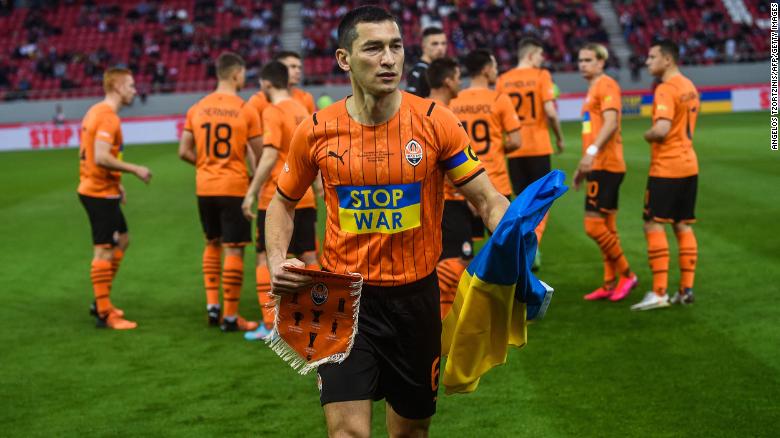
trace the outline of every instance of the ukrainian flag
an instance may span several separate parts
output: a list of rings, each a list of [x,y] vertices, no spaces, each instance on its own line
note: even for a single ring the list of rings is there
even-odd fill
[[[569,189],[564,185],[565,175],[562,171],[554,170],[528,187],[513,201],[491,237],[461,276],[454,304],[443,322],[442,341],[442,355],[449,356],[441,379],[447,393],[467,393],[476,390],[481,376],[494,366],[505,363],[509,345],[520,347],[526,344],[526,320],[542,319],[553,290],[536,278],[531,269],[537,247],[535,229],[555,200]]]

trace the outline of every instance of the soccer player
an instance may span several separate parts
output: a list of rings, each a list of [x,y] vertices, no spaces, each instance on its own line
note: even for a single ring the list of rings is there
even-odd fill
[[[437,27],[429,27],[423,30],[422,39],[422,55],[420,59],[407,74],[407,91],[420,97],[427,97],[430,93],[430,87],[427,80],[426,72],[431,62],[446,56],[447,46],[447,39],[446,35],[442,29]]]
[[[104,100],[92,106],[83,117],[80,150],[80,181],[77,191],[90,221],[93,244],[93,256],[90,272],[95,300],[89,312],[96,317],[96,327],[121,330],[137,328],[137,323],[124,319],[124,313],[121,309],[114,307],[110,299],[112,284],[129,244],[128,228],[120,204],[125,203],[125,191],[121,183],[121,172],[132,173],[145,183],[150,181],[152,174],[147,167],[122,161],[123,139],[118,112],[123,106],[131,104],[136,94],[134,79],[130,70],[119,68],[110,68],[103,75]]]
[[[587,179],[584,226],[587,235],[596,242],[601,251],[604,269],[603,286],[584,296],[585,300],[599,300],[609,298],[612,302],[624,299],[637,284],[637,277],[631,270],[622,249],[618,235],[616,218],[618,206],[619,189],[626,171],[624,159],[621,132],[621,92],[619,83],[604,73],[604,66],[608,58],[608,51],[602,44],[591,43],[586,45],[579,51],[578,64],[581,75],[589,84],[588,93],[582,107],[582,129],[583,155],[574,176],[574,188],[578,189],[583,179]]]
[[[358,272],[364,277],[360,306],[359,326],[350,355],[341,363],[324,365],[317,369],[329,436],[370,436],[372,400],[385,399],[388,405],[386,422],[389,436],[425,436],[435,409],[441,346],[441,322],[439,316],[439,294],[435,269],[441,250],[442,193],[445,173],[475,207],[491,231],[498,224],[510,202],[493,188],[469,145],[468,137],[452,113],[441,105],[398,90],[404,59],[403,41],[395,18],[385,10],[374,6],[362,6],[347,13],[339,24],[337,62],[350,75],[352,95],[309,117],[295,130],[285,168],[279,177],[277,193],[268,207],[266,221],[267,254],[274,293],[289,293],[312,283],[309,277],[285,271],[284,265],[305,266],[299,259],[285,259],[293,229],[294,208],[321,169],[328,215],[321,262],[325,270],[341,273]]]
[[[663,40],[651,45],[646,63],[650,73],[661,81],[654,93],[652,118],[653,124],[643,137],[651,146],[651,161],[646,191],[643,217],[650,266],[653,274],[653,289],[638,303],[631,307],[632,310],[646,310],[670,306],[670,300],[667,293],[669,258],[669,251],[664,224],[671,223],[678,241],[680,276],[680,285],[678,291],[671,299],[671,303],[690,304],[694,301],[693,287],[697,256],[697,243],[692,226],[695,221],[695,206],[697,190],[698,163],[692,140],[699,110],[699,95],[693,83],[680,72],[678,67],[679,47],[669,40]]]
[[[257,218],[256,249],[256,266],[257,292],[264,322],[254,331],[245,333],[246,340],[265,339],[270,333],[274,320],[274,300],[270,293],[270,276],[266,263],[264,227],[267,207],[276,192],[277,180],[284,166],[294,130],[309,114],[308,110],[300,103],[292,97],[288,87],[288,68],[280,62],[274,61],[263,67],[261,74],[261,87],[271,104],[263,111],[262,122],[264,129],[263,141],[264,147],[252,181],[243,202],[242,208],[246,219]],[[294,231],[288,252],[302,259],[308,268],[318,269],[316,250],[316,206],[313,191],[309,189],[296,207]],[[253,209],[254,200],[259,190],[260,194],[256,214]]]
[[[254,155],[259,158],[262,146],[262,135],[258,113],[237,94],[244,85],[245,77],[245,64],[242,58],[234,53],[225,52],[217,60],[217,72],[218,82],[216,90],[199,101],[188,110],[179,148],[179,156],[196,167],[196,191],[201,222],[207,242],[203,254],[203,273],[207,299],[207,317],[210,325],[219,325],[223,331],[254,330],[258,326],[256,322],[246,321],[238,315],[238,307],[243,278],[243,247],[251,243],[251,224],[243,215],[241,206],[249,184],[249,177],[246,164],[247,144],[253,149]],[[221,324],[219,299],[220,267],[223,247],[225,254],[222,281],[224,307]]]
[[[540,41],[530,38],[526,38],[520,41],[518,48],[518,63],[517,67],[501,75],[498,79],[496,89],[500,93],[509,94],[521,123],[522,148],[508,154],[508,163],[509,173],[514,192],[518,194],[533,182],[550,172],[552,148],[547,126],[552,126],[556,139],[557,152],[562,153],[565,147],[563,134],[554,101],[554,88],[551,76],[548,70],[541,68],[544,58],[544,50]],[[547,214],[535,231],[540,245],[546,225]],[[539,261],[538,257],[534,264],[538,267]]]

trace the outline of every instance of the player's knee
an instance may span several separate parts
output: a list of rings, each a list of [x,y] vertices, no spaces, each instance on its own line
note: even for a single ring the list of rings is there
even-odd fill
[[[113,260],[114,249],[111,247],[95,246],[93,254],[95,259],[106,260],[110,261]]]
[[[328,421],[328,436],[331,438],[367,438],[371,436],[370,423],[361,421],[355,421],[355,417],[346,417],[336,421]]]
[[[692,228],[689,224],[680,222],[677,222],[673,225],[675,233],[684,233],[688,232],[692,230]]]
[[[430,420],[406,420],[404,421],[397,421],[392,425],[388,425],[388,433],[391,438],[418,438],[427,437],[430,424]]]
[[[129,246],[130,242],[129,235],[128,233],[121,233],[120,235],[119,233],[117,240],[116,247],[123,251],[126,251]]]
[[[244,248],[241,246],[228,246],[224,247],[224,252],[226,256],[243,256],[243,252]]]
[[[257,267],[264,266],[267,264],[267,256],[265,251],[261,251],[263,252],[256,252],[256,265]]]
[[[651,232],[663,230],[663,224],[651,220],[644,222],[644,231],[647,232]]]
[[[218,238],[214,239],[211,239],[207,240],[206,244],[207,246],[220,248],[221,246],[221,240]]]

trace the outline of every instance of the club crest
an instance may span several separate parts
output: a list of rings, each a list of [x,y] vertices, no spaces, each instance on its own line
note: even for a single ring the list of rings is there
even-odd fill
[[[410,140],[405,147],[405,157],[408,163],[413,166],[417,166],[421,162],[423,155],[423,150],[421,145],[415,140]]]
[[[317,283],[312,287],[311,292],[311,298],[313,303],[318,306],[323,304],[327,301],[328,297],[328,290],[327,286],[323,283]]]

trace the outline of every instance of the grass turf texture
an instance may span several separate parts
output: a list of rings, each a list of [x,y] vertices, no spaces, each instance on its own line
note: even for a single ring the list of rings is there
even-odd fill
[[[701,115],[695,141],[701,165],[696,229],[700,252],[695,305],[635,314],[627,310],[649,287],[651,281],[640,220],[649,154],[640,134],[650,125],[647,119],[625,120],[623,130],[628,173],[621,190],[619,229],[626,256],[640,277],[640,286],[624,303],[583,302],[582,295],[600,285],[602,265],[596,245],[585,236],[582,225],[583,193],[570,192],[554,205],[542,247],[544,265],[539,276],[557,289],[545,321],[530,327],[528,347],[510,352],[508,364],[489,372],[474,395],[441,396],[431,432],[435,436],[512,436],[771,435],[780,419],[780,326],[777,315],[778,286],[777,219],[780,215],[778,155],[769,151],[766,114]],[[86,309],[92,300],[89,272],[90,252],[88,220],[76,196],[77,150],[0,153],[1,294],[0,421],[5,436],[223,436],[325,436],[315,376],[299,377],[265,346],[206,326],[200,263],[203,242],[196,210],[193,169],[176,158],[176,145],[129,147],[126,159],[151,166],[155,178],[147,188],[134,177],[124,177],[130,200],[125,210],[131,233],[131,245],[114,286],[113,299],[140,327],[129,333],[95,329]],[[580,153],[578,124],[564,125],[569,149],[552,163],[572,175]],[[246,317],[259,318],[254,287],[253,254],[247,254],[241,310]],[[668,230],[672,251],[669,288],[676,288],[678,276],[674,235]],[[384,405],[376,402],[373,431],[384,436]]]

